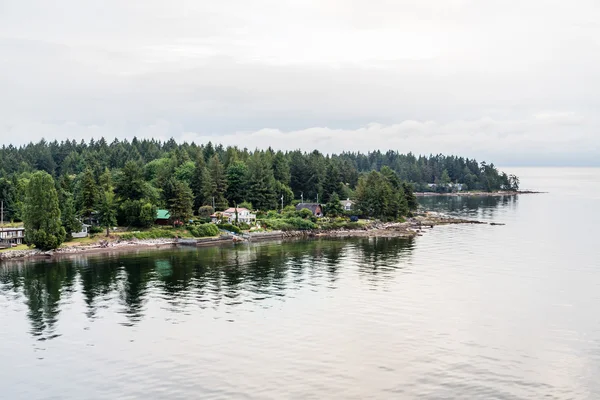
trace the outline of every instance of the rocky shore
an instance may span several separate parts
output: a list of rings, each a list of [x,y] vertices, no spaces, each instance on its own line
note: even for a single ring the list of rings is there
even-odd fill
[[[457,197],[465,197],[488,196],[497,197],[506,196],[510,196],[526,194],[540,194],[544,192],[524,190],[522,191],[497,191],[493,192],[471,191],[448,193],[426,192],[414,192],[415,196],[422,197],[452,196]]]
[[[253,233],[242,235],[195,239],[162,239],[101,241],[95,244],[60,248],[54,251],[44,252],[36,249],[7,251],[0,253],[0,261],[31,259],[45,259],[64,256],[93,253],[172,247],[185,245],[190,246],[210,246],[250,241],[274,240],[298,238],[337,237],[392,237],[411,238],[422,235],[426,229],[430,229],[436,226],[454,224],[488,224],[485,222],[456,218],[433,212],[422,212],[404,222],[386,223],[375,221],[366,224],[358,229],[317,230],[307,231],[280,231]],[[497,223],[493,223],[489,225],[503,225]]]

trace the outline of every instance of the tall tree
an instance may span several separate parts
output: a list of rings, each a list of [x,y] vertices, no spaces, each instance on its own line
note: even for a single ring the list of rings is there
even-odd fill
[[[56,190],[53,178],[47,172],[39,171],[32,175],[32,176],[27,188],[27,195],[25,203],[25,213],[24,217],[25,231],[25,238],[28,244],[33,245],[42,250],[49,250],[58,248],[64,241],[66,237],[66,233],[64,228],[61,224],[61,214]]]
[[[344,211],[339,197],[335,191],[330,197],[329,201],[326,206],[326,215],[330,217],[337,217],[341,215],[343,215]]]
[[[259,152],[255,152],[250,158],[248,162],[249,175],[248,182],[248,194],[246,198],[256,209],[263,210],[276,209],[278,197],[276,192],[275,182],[271,165]]]
[[[197,210],[201,207],[206,204],[206,187],[209,180],[208,174],[205,162],[204,157],[201,153],[197,158],[195,163],[195,167],[190,186],[193,192],[194,196],[194,209]]]
[[[240,161],[235,161],[227,168],[227,189],[225,194],[229,204],[238,204],[245,200],[247,190],[248,168],[244,162]]]
[[[208,167],[209,175],[210,179],[206,186],[206,196],[208,201],[214,201],[215,209],[222,210],[227,208],[228,204],[225,198],[225,193],[227,189],[227,180],[224,168],[217,154],[215,154],[210,160]]]
[[[112,190],[103,192],[99,206],[99,213],[98,217],[100,225],[106,228],[106,237],[110,236],[110,227],[117,225],[117,206],[114,193]]]
[[[68,237],[71,237],[73,232],[77,232],[81,231],[82,225],[81,221],[77,217],[75,207],[74,199],[72,193],[61,190],[60,202],[61,214],[61,222],[63,227],[64,227]]]
[[[339,169],[335,162],[331,160],[329,160],[327,165],[324,184],[323,187],[323,201],[327,203],[330,201],[331,197],[334,193],[340,193],[342,189],[341,177]]]
[[[274,178],[278,181],[285,185],[289,186],[291,178],[290,169],[289,163],[283,152],[279,151],[273,156],[273,168]]]
[[[193,216],[193,203],[194,197],[192,192],[187,183],[175,180],[173,197],[170,200],[169,212],[174,223],[179,222],[183,223],[188,220]]]
[[[91,169],[87,168],[84,172],[81,180],[80,197],[80,208],[81,213],[86,219],[90,218],[95,209],[98,197],[98,185]]]

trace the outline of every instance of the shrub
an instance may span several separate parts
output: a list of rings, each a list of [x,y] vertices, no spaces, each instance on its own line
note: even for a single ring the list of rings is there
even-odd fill
[[[215,209],[211,206],[206,205],[206,206],[199,207],[198,214],[201,218],[206,218],[210,219],[210,217],[214,212],[215,214]]]
[[[217,225],[219,229],[221,229],[236,233],[238,234],[241,233],[241,229],[236,226],[229,223],[222,223]]]
[[[214,224],[203,224],[201,225],[197,225],[189,228],[189,232],[195,237],[211,237],[219,235],[219,228]]]
[[[307,230],[318,229],[318,226],[313,222],[309,220],[304,219],[297,217],[281,219],[271,219],[263,220],[262,223],[264,226],[270,229],[287,231],[292,230]]]
[[[89,229],[88,231],[90,235],[96,234],[104,232],[104,230],[102,227],[94,225],[94,226],[89,227]]]
[[[174,231],[166,229],[151,229],[150,231],[126,233],[122,235],[121,234],[121,238],[127,240],[135,239],[144,240],[155,239],[170,238],[174,238],[178,235]]]

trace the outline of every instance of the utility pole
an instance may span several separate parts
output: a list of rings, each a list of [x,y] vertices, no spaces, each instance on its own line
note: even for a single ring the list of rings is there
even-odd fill
[[[215,208],[215,203],[214,196],[212,196],[212,206],[214,210]]]
[[[317,192],[317,201],[316,201],[318,205],[319,201],[319,195]]]
[[[303,198],[303,192],[301,192],[301,202],[304,203]]]
[[[4,222],[4,201],[1,202],[0,213],[1,214],[0,221],[0,228],[3,228]]]
[[[283,204],[284,200],[284,196],[282,193],[281,198],[281,210],[283,214],[283,210],[284,206]]]

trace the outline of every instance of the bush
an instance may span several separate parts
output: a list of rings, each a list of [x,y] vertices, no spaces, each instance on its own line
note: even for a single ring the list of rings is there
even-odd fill
[[[202,218],[208,218],[210,221],[210,216],[215,213],[215,209],[212,207],[207,205],[199,208],[198,213],[198,215]]]
[[[237,234],[241,233],[241,229],[236,226],[229,223],[222,223],[217,225],[219,229],[221,229],[236,233]]]
[[[219,235],[219,228],[214,224],[201,224],[203,225],[198,225],[188,228],[189,232],[195,237],[211,237]]]
[[[262,225],[270,229],[277,230],[287,231],[294,230],[309,230],[318,229],[318,226],[313,222],[309,220],[304,219],[297,217],[281,219],[268,219],[262,221]]]
[[[244,223],[239,223],[239,228],[242,230],[248,230],[252,227],[248,224]]]
[[[170,238],[174,238],[178,235],[173,230],[163,229],[150,229],[152,230],[142,232],[138,232],[126,233],[120,236],[122,239],[129,240],[133,239],[146,240],[153,239]]]
[[[98,234],[104,232],[104,228],[95,225],[90,227],[88,231],[90,235]]]

